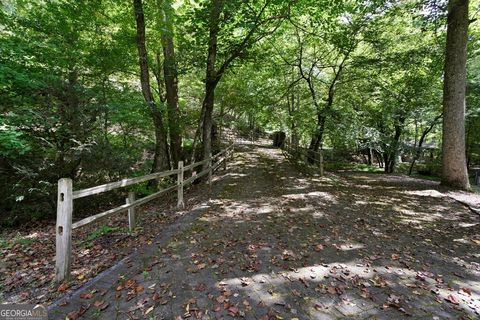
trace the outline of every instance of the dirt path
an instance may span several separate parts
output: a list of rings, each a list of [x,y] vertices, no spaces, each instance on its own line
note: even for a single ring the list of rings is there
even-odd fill
[[[435,183],[392,176],[352,173],[330,174],[323,178],[301,174],[285,160],[279,151],[263,147],[245,146],[225,175],[216,178],[211,201],[187,214],[167,229],[157,240],[69,298],[51,306],[51,319],[64,319],[69,312],[72,318],[81,314],[87,319],[227,319],[243,317],[247,319],[325,319],[352,318],[403,319],[411,315],[414,319],[479,318],[480,311],[480,218],[458,202],[439,193]]]

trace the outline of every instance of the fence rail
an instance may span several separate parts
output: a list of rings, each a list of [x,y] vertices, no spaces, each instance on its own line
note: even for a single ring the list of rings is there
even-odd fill
[[[324,176],[324,165],[323,150],[318,151],[318,152],[310,149],[297,146],[293,146],[287,143],[285,143],[282,148],[282,150],[293,158],[298,159],[307,163],[311,163],[316,164],[319,168],[319,172],[320,176]]]
[[[156,173],[149,174],[144,176],[124,179],[119,181],[109,183],[80,190],[73,191],[73,183],[71,179],[67,178],[63,178],[58,181],[57,219],[56,226],[56,281],[62,281],[70,278],[72,235],[73,230],[87,225],[99,220],[120,212],[128,212],[129,231],[133,231],[135,227],[135,208],[177,188],[177,207],[184,208],[183,192],[184,194],[184,186],[208,174],[208,184],[211,185],[213,172],[221,165],[226,169],[229,157],[233,157],[234,149],[233,144],[220,152],[201,161],[184,166],[183,161],[179,161],[177,169]],[[99,213],[76,222],[72,224],[73,208],[73,200],[102,193],[124,187],[159,178],[171,176],[177,174],[176,184],[161,190],[155,193],[139,199],[135,199],[135,192],[129,192],[124,205]],[[198,173],[193,172],[193,168],[208,164],[204,170]],[[192,175],[188,178],[184,180],[185,172],[192,171]]]

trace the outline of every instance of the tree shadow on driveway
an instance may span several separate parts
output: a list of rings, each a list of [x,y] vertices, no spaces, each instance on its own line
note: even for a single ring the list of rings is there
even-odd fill
[[[214,319],[244,318],[249,319],[308,319],[367,318],[388,319],[477,318],[480,311],[479,217],[454,200],[443,196],[434,183],[404,177],[359,173],[329,174],[325,177],[309,176],[298,172],[282,156],[278,150],[263,147],[243,146],[231,169],[216,180],[212,201],[167,238],[161,239],[130,262],[129,266],[112,273],[98,284],[92,298],[82,299],[79,293],[70,299],[67,305],[55,308],[55,317],[61,318],[70,312],[78,312],[82,306],[90,305],[84,316],[126,319],[155,317],[159,319],[185,318]],[[111,301],[102,311],[98,301]]]

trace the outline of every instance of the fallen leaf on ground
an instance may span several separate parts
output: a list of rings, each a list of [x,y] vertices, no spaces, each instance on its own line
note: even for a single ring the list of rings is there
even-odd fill
[[[93,303],[95,307],[99,307],[105,302],[102,300],[98,300]]]
[[[146,310],[145,315],[146,315],[153,311],[154,310],[154,306],[152,306]]]
[[[63,292],[69,288],[69,284],[67,283],[63,283],[58,287],[57,291],[59,292]]]
[[[467,296],[470,296],[471,294],[471,289],[467,288],[460,288],[459,293],[460,294]]]
[[[90,292],[84,292],[80,294],[80,298],[84,299],[88,299],[92,298],[93,294]]]
[[[90,307],[90,304],[86,304],[88,305],[81,305],[79,309],[75,311],[70,312],[66,317],[67,320],[76,320],[83,316]]]
[[[456,305],[460,304],[459,303],[458,299],[454,296],[453,295],[450,295],[444,299],[451,303]]]

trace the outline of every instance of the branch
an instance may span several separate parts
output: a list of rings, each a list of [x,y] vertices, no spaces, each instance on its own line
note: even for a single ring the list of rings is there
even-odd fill
[[[254,25],[245,36],[241,42],[232,51],[230,55],[223,63],[216,73],[216,81],[218,82],[232,62],[239,57],[242,52],[251,44],[259,41],[265,37],[275,32],[280,25],[279,23],[276,27],[271,30],[260,35],[252,40],[253,36],[260,26],[272,21],[280,20],[286,16],[284,15],[278,15],[269,17],[264,20],[260,20],[266,9],[272,0],[267,0],[260,10],[256,16],[254,20]]]

